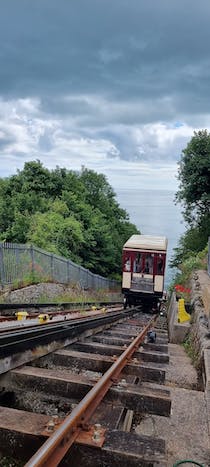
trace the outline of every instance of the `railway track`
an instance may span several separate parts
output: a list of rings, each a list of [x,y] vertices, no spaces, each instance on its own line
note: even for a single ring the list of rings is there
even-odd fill
[[[108,308],[103,308],[94,313],[88,308],[82,308],[82,314],[77,314],[77,319],[72,319],[72,315],[66,311],[64,316],[60,315],[56,318],[57,314],[55,312],[55,322],[47,322],[38,326],[38,320],[34,322],[26,320],[18,322],[16,320],[13,327],[9,322],[8,328],[2,327],[0,331],[0,374],[23,363],[25,363],[49,352],[69,344],[74,341],[81,332],[84,332],[98,327],[100,323],[109,323],[118,319],[122,316],[122,306],[113,305]],[[132,314],[131,309],[128,314]]]
[[[74,302],[52,303],[53,302],[45,303],[8,303],[0,304],[0,322],[11,321],[15,319],[16,313],[19,310],[23,310],[28,311],[28,320],[35,318],[44,311],[49,314],[49,316],[53,317],[57,315],[66,315],[68,311],[68,313],[73,313],[77,311],[82,309],[85,311],[90,310],[92,306],[99,307],[110,307],[121,306],[121,302],[112,301],[108,302],[99,301],[95,302],[82,302],[84,303]]]
[[[0,376],[0,448],[6,456],[9,452],[15,459],[22,458],[28,467],[43,466],[77,466],[112,467],[124,465],[129,466],[165,466],[165,445],[164,440],[152,437],[140,436],[135,433],[135,424],[147,413],[170,416],[171,403],[169,391],[164,389],[165,369],[169,359],[167,351],[167,332],[162,325],[163,321],[159,317],[155,323],[151,315],[143,315],[133,308],[125,311],[110,312],[103,317],[85,318],[55,325],[49,324],[43,325],[37,329],[26,329],[22,335],[18,332],[11,332],[0,336],[0,346],[5,345],[2,354],[6,350],[8,360],[12,354],[14,362],[16,355],[16,366]],[[147,331],[155,326],[157,338],[155,343],[147,342]],[[28,356],[27,365],[20,366],[22,355]],[[54,348],[55,342],[60,345]]]

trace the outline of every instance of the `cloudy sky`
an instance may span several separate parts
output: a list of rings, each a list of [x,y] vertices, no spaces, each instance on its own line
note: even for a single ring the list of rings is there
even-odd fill
[[[210,128],[210,0],[173,0],[0,0],[0,177],[7,176],[22,168],[25,161],[40,159],[46,167],[53,168],[57,165],[71,169],[80,169],[81,165],[106,174],[110,183],[116,188],[125,186],[130,187],[176,188],[177,182],[175,176],[181,151],[191,137],[194,129]]]

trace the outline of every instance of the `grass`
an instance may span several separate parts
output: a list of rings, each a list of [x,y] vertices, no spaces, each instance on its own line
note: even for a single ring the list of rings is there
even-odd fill
[[[183,346],[187,354],[190,358],[192,362],[193,366],[197,368],[199,365],[199,354],[195,347],[194,342],[193,335],[191,334],[189,334],[186,338],[183,344]]]
[[[70,293],[64,293],[50,299],[45,295],[41,295],[39,298],[38,303],[46,303],[50,301],[51,302],[59,305],[62,303],[77,303],[84,304],[84,306],[86,302],[91,302],[96,303],[113,301],[111,297],[111,300],[109,294],[104,292],[105,291],[101,291],[101,293],[97,291],[95,293],[91,291],[91,293],[85,292],[86,293],[78,292],[74,292],[73,290],[72,294]],[[119,295],[119,302],[120,300],[120,293]]]
[[[77,285],[73,284],[68,286],[67,285],[67,290],[62,293],[55,296],[51,297],[49,291],[49,294],[45,293],[40,294],[37,300],[37,303],[42,304],[51,302],[58,306],[62,303],[79,303],[85,305],[86,302],[91,302],[95,303],[106,302],[117,300],[121,301],[121,297],[120,293],[112,292],[103,289],[97,290],[83,290]],[[2,290],[2,294],[0,296],[0,303],[8,303],[8,292],[16,290],[19,288],[14,286],[5,292],[5,290]],[[21,281],[22,289],[24,286]],[[53,285],[53,281],[49,283]]]
[[[11,290],[14,290],[37,284],[41,282],[44,283],[49,282],[51,281],[49,277],[47,276],[40,275],[39,273],[35,272],[30,272],[22,277],[21,279],[16,279],[11,286]]]

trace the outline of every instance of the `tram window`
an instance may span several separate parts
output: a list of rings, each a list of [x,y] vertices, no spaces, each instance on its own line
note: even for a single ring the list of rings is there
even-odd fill
[[[131,262],[129,257],[128,256],[125,260],[124,269],[125,271],[129,272],[131,268]]]
[[[138,253],[136,256],[135,264],[135,268],[134,272],[138,272],[139,273],[143,272],[143,258],[141,253]]]
[[[163,274],[163,263],[164,265],[163,261],[163,258],[160,256],[159,255],[157,262],[157,274]]]
[[[153,274],[153,270],[154,256],[153,254],[147,254],[145,260],[145,273],[148,274]]]

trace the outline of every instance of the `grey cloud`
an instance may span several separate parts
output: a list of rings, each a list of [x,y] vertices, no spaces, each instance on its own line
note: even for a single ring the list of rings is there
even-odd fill
[[[210,31],[209,25],[210,9],[210,0],[200,0],[199,5],[191,0],[99,0],[20,0],[8,0],[1,3],[0,28],[0,95],[2,99],[14,102],[20,98],[35,98],[39,100],[39,107],[30,111],[26,109],[21,111],[24,118],[21,124],[28,127],[27,117],[30,112],[33,127],[35,115],[43,121],[55,121],[53,128],[44,128],[31,143],[30,151],[49,153],[53,150],[58,129],[67,145],[69,139],[91,138],[96,141],[101,138],[109,143],[113,149],[107,150],[107,157],[114,157],[119,154],[122,160],[141,160],[151,161],[155,158],[174,161],[179,157],[182,148],[186,143],[188,136],[181,133],[169,138],[166,145],[162,144],[160,136],[153,127],[158,121],[167,127],[176,120],[199,126],[208,120],[209,108],[210,57],[209,53]],[[0,144],[5,151],[17,138],[9,132],[0,138]],[[31,135],[27,127],[27,134],[30,141]],[[151,132],[147,125],[151,125]]]
[[[53,144],[52,139],[50,134],[47,134],[46,130],[43,135],[40,136],[39,141],[39,146],[40,150],[46,152],[44,151],[49,151],[53,148]]]
[[[6,149],[9,145],[15,141],[15,136],[14,138],[11,134],[7,133],[1,131],[1,128],[0,130],[0,150],[2,151]]]
[[[166,146],[158,143],[158,135],[153,132],[151,132],[148,126],[140,126],[132,129],[130,127],[118,128],[115,127],[111,130],[104,130],[104,132],[99,132],[100,136],[111,140],[119,152],[121,159],[129,161],[146,161],[154,164],[155,162],[162,161],[165,163],[172,161],[177,161],[179,158],[183,148],[186,146],[189,136],[181,136],[174,134],[174,139],[170,142],[169,140]],[[139,137],[137,136],[137,132],[139,133]]]
[[[8,0],[2,8],[0,22],[1,61],[4,65],[1,70],[1,86],[4,91],[17,94],[50,95],[55,92],[63,94],[73,91],[78,93],[88,91],[108,92],[112,95],[118,92],[127,96],[140,94],[145,96],[155,95],[164,96],[168,86],[181,92],[179,75],[176,83],[175,75],[188,64],[190,66],[199,62],[208,55],[209,39],[209,26],[208,15],[210,8],[208,0],[199,2],[199,8],[195,8],[191,1],[140,1],[134,0],[130,2],[119,0],[113,3],[109,0],[91,1],[74,0],[70,2],[50,0],[40,1],[22,0],[21,4],[16,0]],[[184,75],[188,81],[188,71]],[[183,13],[188,12],[188,17]]]

